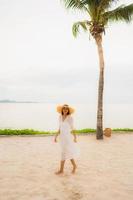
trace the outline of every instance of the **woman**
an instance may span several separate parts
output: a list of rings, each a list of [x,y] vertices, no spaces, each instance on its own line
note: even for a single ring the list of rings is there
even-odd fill
[[[60,113],[59,120],[59,129],[55,137],[54,141],[57,142],[57,138],[60,133],[61,154],[61,158],[60,167],[59,171],[55,172],[56,174],[60,174],[64,172],[64,167],[65,161],[66,159],[70,159],[71,162],[73,167],[72,172],[73,173],[75,173],[77,166],[75,162],[75,157],[76,159],[79,155],[79,150],[76,144],[77,142],[77,138],[75,132],[74,134],[74,130],[73,119],[71,115],[74,111],[74,109],[66,104],[62,105],[64,106],[58,106],[56,111]]]

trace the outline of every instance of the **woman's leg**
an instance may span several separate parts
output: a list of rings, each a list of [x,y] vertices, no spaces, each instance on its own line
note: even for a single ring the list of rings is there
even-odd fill
[[[61,160],[60,165],[60,170],[54,173],[59,174],[60,174],[64,172],[64,168],[65,160]]]
[[[72,163],[73,167],[72,173],[75,173],[77,166],[74,159],[70,159],[71,163]]]

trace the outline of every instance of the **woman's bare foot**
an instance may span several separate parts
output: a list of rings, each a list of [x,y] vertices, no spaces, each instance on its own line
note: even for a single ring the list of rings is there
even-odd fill
[[[60,174],[63,174],[64,170],[64,168],[65,160],[61,160],[59,170],[56,172],[54,173],[58,175]]]
[[[60,171],[55,172],[56,175],[63,174],[63,171],[59,170]]]
[[[75,174],[77,168],[76,164],[73,168],[72,173]]]

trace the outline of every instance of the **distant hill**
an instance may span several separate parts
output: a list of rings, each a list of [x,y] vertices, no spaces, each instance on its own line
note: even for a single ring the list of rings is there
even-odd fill
[[[40,102],[28,101],[18,101],[6,99],[2,99],[1,101],[0,99],[0,103],[38,103]]]

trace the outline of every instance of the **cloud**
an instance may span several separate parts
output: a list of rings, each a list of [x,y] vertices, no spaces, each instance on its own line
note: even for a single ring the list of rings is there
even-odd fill
[[[97,49],[93,39],[89,40],[89,35],[81,32],[78,38],[74,39],[72,35],[71,28],[74,21],[86,18],[86,16],[82,13],[65,11],[64,7],[57,1],[49,1],[39,0],[38,2],[34,0],[14,1],[1,1],[0,12],[1,18],[0,25],[1,29],[0,34],[0,52],[1,56],[0,63],[1,67],[0,72],[0,87],[1,91],[0,98],[5,98],[23,100],[37,100],[41,101],[45,100],[50,102],[59,101],[95,102],[97,101],[97,93],[98,75],[99,71]],[[113,25],[112,24],[107,30],[103,42],[105,58],[105,99],[106,103],[129,103],[133,102],[133,97],[131,92],[133,89],[133,82],[132,77],[133,73],[132,62],[132,40],[133,28],[132,24],[129,26],[125,24]]]

